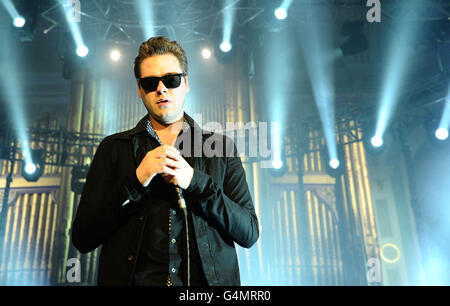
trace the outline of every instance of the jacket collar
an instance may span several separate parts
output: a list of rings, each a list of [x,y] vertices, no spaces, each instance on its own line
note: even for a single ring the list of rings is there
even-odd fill
[[[147,132],[146,128],[148,117],[150,115],[147,114],[140,120],[134,128],[123,132],[118,134],[117,137],[121,139],[130,139],[135,135],[142,133]],[[185,112],[184,113],[184,122],[185,122],[191,127],[189,128],[193,128],[197,131],[201,131],[201,129],[199,125]]]

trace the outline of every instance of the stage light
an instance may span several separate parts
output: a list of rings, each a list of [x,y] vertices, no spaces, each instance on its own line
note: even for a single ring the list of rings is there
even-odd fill
[[[435,137],[440,140],[444,140],[448,138],[449,134],[448,130],[444,128],[438,128],[435,132]]]
[[[24,169],[27,174],[31,175],[35,173],[37,169],[36,165],[33,163],[26,163],[25,169]]]
[[[340,165],[340,163],[338,159],[334,158],[332,158],[329,162],[329,166],[334,169],[337,169]]]
[[[341,163],[341,161],[345,161],[345,155],[344,150],[342,146],[337,147],[336,150],[336,154],[334,157],[330,155],[328,148],[324,146],[320,149],[320,153],[321,159],[323,162],[324,167],[327,174],[332,177],[337,178],[339,177],[344,173],[345,163]]]
[[[22,175],[26,181],[31,182],[36,182],[41,176],[43,172],[44,163],[42,159],[43,150],[30,150],[29,155],[24,151],[24,158],[22,170]]]
[[[14,18],[13,22],[14,26],[20,28],[24,26],[26,22],[25,18],[22,17],[22,16],[18,16]]]
[[[226,41],[224,43],[223,41],[220,45],[221,52],[222,51],[226,53],[229,52],[232,48],[231,44],[229,43],[231,42]]]
[[[13,21],[13,25],[16,27],[20,28],[24,26],[26,22],[25,18],[19,14],[19,13],[16,7],[11,0],[3,0],[2,3],[9,14]]]
[[[435,134],[436,138],[440,140],[444,140],[448,138],[448,129],[450,126],[450,84],[449,84],[447,92],[447,97],[446,97],[442,115],[440,120],[439,125],[435,132]]]
[[[271,157],[269,173],[275,177],[280,177],[284,175],[287,171],[287,167],[285,165],[285,158],[283,153],[282,134],[281,128],[279,122],[271,122],[271,133],[270,137],[271,145]]]
[[[383,137],[375,133],[375,122],[373,119],[365,118],[359,122],[361,129],[360,133],[361,133],[363,143],[365,151],[369,154],[373,156],[377,156],[381,154],[388,149],[385,143],[385,139],[386,135]]]
[[[210,50],[208,48],[204,48],[203,50],[202,48],[202,57],[205,59],[209,59],[211,56],[212,55]]]
[[[80,57],[84,57],[88,55],[89,50],[85,45],[81,45],[79,46],[78,46],[76,50],[76,54]]]
[[[219,50],[215,50],[215,55],[217,61],[223,64],[227,64],[231,61],[233,56],[230,51],[232,50],[232,36],[234,21],[235,11],[236,11],[233,7],[237,1],[231,0],[225,0],[225,5],[222,10],[223,18],[222,34],[221,41],[219,46],[220,52]],[[215,49],[217,45],[214,43]]]
[[[80,23],[78,22],[74,19],[69,16],[71,16],[70,11],[71,7],[66,6],[64,2],[61,0],[59,0],[65,15],[69,29],[76,46],[76,54],[80,57],[86,57],[89,52],[89,50],[83,40],[83,39],[80,27]]]
[[[275,169],[279,169],[283,166],[283,162],[279,159],[274,159],[272,162],[272,167]]]
[[[377,135],[376,135],[372,137],[370,141],[372,146],[376,148],[378,148],[382,146],[383,145],[383,141],[382,137],[381,137]]]
[[[120,51],[116,50],[112,50],[110,53],[110,56],[111,60],[115,61],[115,62],[119,60],[120,60],[121,56],[121,55]]]
[[[448,127],[442,124],[442,119],[440,120],[433,115],[423,117],[423,124],[427,135],[427,139],[434,148],[441,150],[448,150],[450,144],[447,140],[449,135],[449,131]]]
[[[287,13],[286,9],[285,9],[281,7],[280,7],[278,8],[274,11],[274,13],[275,17],[279,20],[283,20],[287,18]]]
[[[292,0],[283,0],[283,1],[279,7],[274,10],[274,13],[275,17],[279,20],[284,20],[287,18],[288,14],[288,10],[292,2]]]

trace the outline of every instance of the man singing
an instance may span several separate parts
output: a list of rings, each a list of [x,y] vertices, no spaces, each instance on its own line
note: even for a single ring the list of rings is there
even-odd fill
[[[98,147],[89,171],[72,228],[72,242],[81,253],[89,252],[101,246],[98,280],[98,285],[240,285],[240,279],[235,244],[249,249],[259,238],[258,220],[255,213],[244,170],[235,146],[227,137],[217,134],[206,134],[184,111],[185,96],[189,92],[187,56],[181,46],[175,41],[170,41],[163,37],[154,37],[141,44],[133,66],[139,94],[148,112],[133,129],[106,137]],[[227,145],[225,154],[205,154],[203,146],[209,137]]]

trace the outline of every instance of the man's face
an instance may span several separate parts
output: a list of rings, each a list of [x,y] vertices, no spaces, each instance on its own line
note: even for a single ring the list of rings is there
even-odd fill
[[[149,113],[154,119],[163,124],[169,124],[178,120],[182,117],[185,98],[185,94],[189,92],[188,76],[186,76],[181,78],[180,86],[176,88],[168,88],[160,81],[156,90],[151,92],[146,93],[138,84],[138,93]],[[141,78],[148,77],[162,77],[171,74],[182,74],[182,69],[180,63],[176,57],[172,54],[168,53],[163,55],[155,55],[144,59],[141,64],[140,68],[141,72]]]

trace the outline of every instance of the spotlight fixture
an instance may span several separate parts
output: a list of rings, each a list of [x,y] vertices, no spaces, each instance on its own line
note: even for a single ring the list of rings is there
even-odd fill
[[[287,13],[286,9],[285,9],[281,7],[280,7],[276,9],[275,9],[274,13],[275,17],[279,20],[283,20],[287,18]]]
[[[441,123],[439,118],[427,116],[424,120],[424,125],[426,132],[427,136],[427,140],[436,148],[441,149],[448,149],[450,143],[448,142],[449,130]]]
[[[25,24],[26,22],[25,18],[22,17],[22,16],[18,16],[14,18],[13,22],[14,26],[18,28],[22,28]]]
[[[281,158],[275,158],[270,161],[270,163],[271,167],[268,168],[269,172],[272,177],[281,177],[286,174],[287,170],[286,161],[285,163],[284,157],[279,157]]]
[[[378,148],[382,146],[383,145],[383,141],[382,137],[378,136],[380,135],[376,135],[370,138],[372,139],[370,141],[372,146],[376,148]]]
[[[236,52],[235,47],[240,44],[236,41],[236,37],[232,37],[226,38],[222,37],[218,32],[216,38],[211,43],[214,47],[212,53],[217,61],[219,63],[223,65],[231,64],[235,58]]]
[[[115,49],[110,52],[110,57],[112,61],[116,62],[120,60],[121,56],[121,55],[120,51],[119,51]]]
[[[344,172],[345,165],[340,161],[344,160],[344,154],[343,149],[341,145],[337,145],[337,157],[330,157],[329,151],[328,150],[326,146],[322,147],[320,150],[320,155],[324,165],[325,171],[328,175],[334,178],[340,177]]]
[[[203,49],[202,50],[202,57],[205,59],[209,59],[211,56],[212,55],[210,49],[206,48],[205,48]]]
[[[340,163],[338,159],[336,158],[332,158],[329,162],[329,166],[333,169],[337,169],[340,165]]]
[[[232,49],[232,45],[227,41],[225,41],[221,43],[220,46],[221,51],[226,53],[230,51]]]
[[[9,0],[2,0],[2,2],[6,7],[11,16],[14,29],[13,33],[19,40],[23,42],[28,41],[32,41],[38,29],[38,21],[40,13],[40,8],[39,1],[35,1],[17,0],[13,1]]]
[[[31,157],[30,161],[24,161],[23,164],[22,171],[22,175],[25,179],[26,181],[31,182],[36,182],[41,176],[43,172],[44,163],[42,159],[42,150],[32,150],[31,153]]]
[[[271,166],[275,169],[279,169],[283,166],[283,162],[279,159],[274,159],[271,164],[273,165]]]
[[[385,146],[384,136],[378,135],[376,132],[376,123],[372,120],[368,120],[361,123],[362,135],[363,144],[366,151],[367,152],[372,155],[376,155],[381,154],[381,152],[385,151],[386,145]]]
[[[85,45],[81,45],[77,47],[76,52],[79,57],[83,57],[87,56],[88,52],[89,54],[89,50]]]
[[[448,130],[444,128],[440,127],[441,128],[436,129],[435,133],[435,137],[440,140],[446,140],[448,138],[449,134]]]

